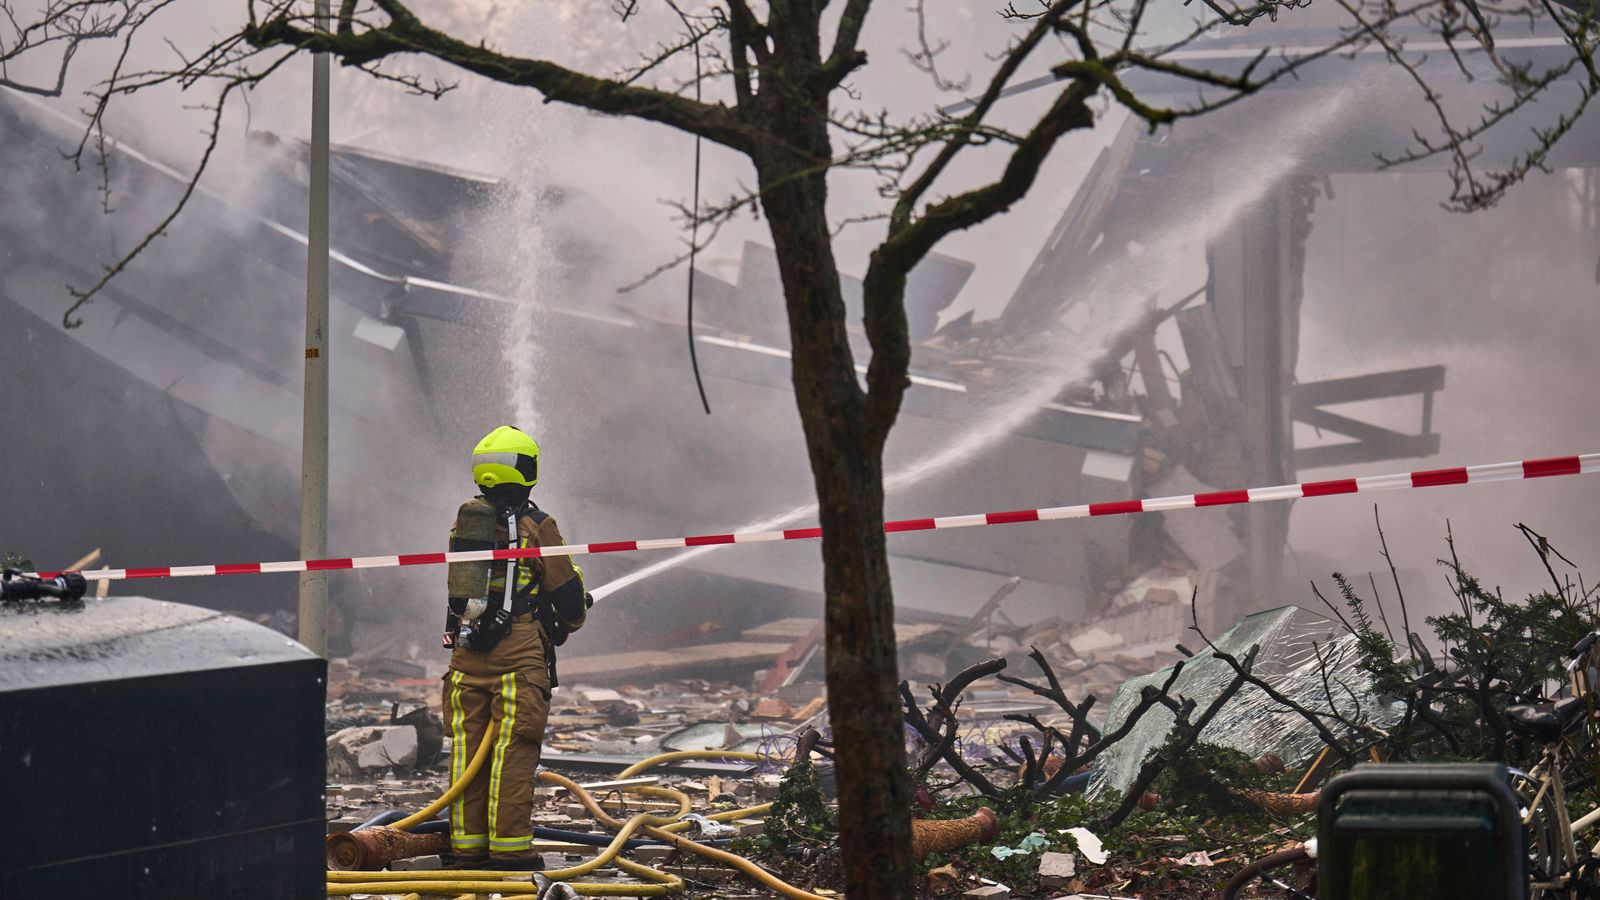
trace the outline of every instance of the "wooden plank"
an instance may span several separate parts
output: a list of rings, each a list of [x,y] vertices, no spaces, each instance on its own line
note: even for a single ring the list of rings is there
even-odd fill
[[[1311,469],[1338,466],[1348,466],[1372,462],[1432,456],[1440,453],[1441,435],[1435,434],[1397,436],[1380,443],[1370,442],[1350,442],[1295,449],[1295,464],[1298,469]]]
[[[1362,443],[1383,444],[1395,439],[1408,436],[1395,430],[1365,422],[1320,408],[1309,408],[1296,411],[1296,419],[1317,429],[1353,438]]]
[[[746,630],[740,635],[743,641],[786,641],[783,649],[793,642],[806,636],[819,620],[795,617],[783,619]],[[947,630],[947,626],[935,623],[923,623],[917,624],[897,623],[895,627],[896,643],[902,646],[919,641]]]
[[[1445,383],[1446,368],[1442,365],[1421,367],[1299,383],[1292,388],[1292,404],[1296,411],[1306,408],[1375,399],[1383,399],[1442,390]]]
[[[1242,446],[1243,483],[1253,485],[1274,485],[1292,482],[1294,465],[1289,396],[1298,348],[1298,327],[1302,275],[1299,254],[1305,227],[1301,183],[1293,178],[1242,209],[1211,241],[1208,248],[1209,279],[1206,304],[1179,312],[1178,322],[1191,363],[1191,380],[1203,397],[1203,410],[1213,415],[1230,404],[1223,381],[1231,381],[1236,390],[1238,418],[1221,419],[1225,429],[1236,433]],[[1247,573],[1247,592],[1232,599],[1273,596],[1281,588],[1282,566],[1290,504],[1250,504],[1244,511]],[[1219,337],[1226,347],[1225,370],[1205,357],[1209,338],[1191,350],[1191,336],[1200,337],[1195,327],[1207,324],[1199,312],[1212,308]],[[1231,611],[1230,617],[1254,610],[1247,604]]]
[[[1242,422],[1244,409],[1237,383],[1227,357],[1226,345],[1213,306],[1209,303],[1182,309],[1175,317],[1190,366],[1190,380],[1202,408],[1220,429],[1238,428]]]
[[[639,651],[560,659],[559,670],[563,678],[570,681],[600,684],[625,682],[637,680],[660,680],[664,678],[730,669],[752,669],[765,666],[788,647],[788,643],[738,641],[654,651]]]
[[[1002,312],[999,329],[1003,333],[1022,333],[1055,324],[1061,318],[1070,295],[1061,285],[1071,282],[1063,277],[1088,254],[1107,225],[1114,202],[1122,188],[1137,144],[1146,132],[1144,127],[1130,119],[1124,123],[1110,146],[1102,149]]]
[[[782,686],[788,683],[793,666],[803,656],[809,661],[810,654],[823,634],[823,622],[820,618],[805,635],[795,640],[775,661],[768,671],[759,691],[762,696],[771,696]]]
[[[561,841],[541,839],[534,839],[532,846],[535,851],[579,855],[595,855],[600,849],[592,845]]]
[[[605,716],[583,715],[563,715],[557,714],[547,717],[547,726],[554,729],[601,727],[610,724],[611,719]]]
[[[582,783],[578,785],[586,791],[601,791],[623,787],[645,785],[657,785],[660,781],[660,776],[640,776],[626,779]],[[565,786],[557,786],[553,795],[559,798],[569,791]]]
[[[741,638],[747,641],[785,641],[792,642],[804,637],[819,620],[792,616],[742,631]]]
[[[998,610],[1000,603],[1016,589],[1022,579],[1016,575],[1009,579],[994,593],[962,628],[953,633],[950,643],[951,648],[974,634],[987,625],[990,619]]]

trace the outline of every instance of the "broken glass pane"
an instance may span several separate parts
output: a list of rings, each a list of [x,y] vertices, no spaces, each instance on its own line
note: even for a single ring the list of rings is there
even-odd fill
[[[1335,711],[1348,720],[1385,727],[1398,720],[1400,712],[1372,694],[1370,677],[1359,669],[1354,637],[1328,618],[1297,607],[1283,607],[1244,617],[1215,641],[1217,648],[1242,661],[1252,646],[1260,647],[1253,672],[1296,703],[1316,712]],[[1199,740],[1258,756],[1271,751],[1292,767],[1308,761],[1322,748],[1322,741],[1306,719],[1277,703],[1253,685],[1245,685],[1202,733]],[[1088,791],[1092,798],[1130,787],[1146,757],[1166,741],[1175,716],[1162,705],[1147,711],[1131,733],[1098,757]],[[1205,648],[1186,663],[1170,694],[1195,700],[1197,717],[1232,680],[1234,671]],[[1117,730],[1139,702],[1143,686],[1159,687],[1170,674],[1170,668],[1126,681],[1118,689],[1107,711],[1105,732]],[[1350,729],[1328,719],[1329,729],[1342,737]]]

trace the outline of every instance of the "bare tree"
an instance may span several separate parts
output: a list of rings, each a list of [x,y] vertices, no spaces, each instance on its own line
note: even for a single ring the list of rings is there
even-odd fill
[[[1438,118],[1437,127],[1418,130],[1414,149],[1394,162],[1440,155],[1450,160],[1457,187],[1451,201],[1464,208],[1483,207],[1543,159],[1600,87],[1592,55],[1595,39],[1588,15],[1541,0],[1323,0],[1342,15],[1321,45],[1277,53],[1267,46],[1241,67],[1206,68],[1205,57],[1182,53],[1199,39],[1299,14],[1309,0],[1212,0],[1183,14],[1143,0],[1016,0],[999,11],[1018,31],[968,103],[911,116],[851,111],[850,77],[869,62],[860,37],[876,7],[872,0],[715,0],[691,7],[665,0],[682,30],[642,63],[624,72],[595,75],[540,57],[502,53],[473,38],[432,27],[400,0],[341,0],[332,32],[314,29],[309,0],[247,1],[247,24],[206,47],[183,51],[171,68],[128,72],[119,65],[94,89],[86,135],[95,132],[110,100],[157,84],[218,84],[215,124],[228,97],[258,82],[299,51],[327,52],[347,65],[435,97],[449,87],[389,69],[407,55],[429,57],[477,76],[536,90],[545,100],[661,124],[721,145],[749,159],[758,177],[749,194],[686,211],[704,244],[735,212],[760,208],[777,252],[792,341],[792,377],[820,508],[826,596],[826,654],[849,896],[860,898],[911,897],[917,889],[909,847],[910,794],[897,683],[891,590],[884,531],[883,450],[907,388],[911,349],[904,298],[908,274],[943,238],[1004,213],[1028,193],[1061,136],[1093,126],[1104,102],[1118,104],[1153,128],[1225,106],[1328,56],[1378,51],[1408,72]],[[846,312],[827,208],[829,173],[841,168],[870,170],[881,178],[883,228],[864,277],[864,326],[872,350],[863,388],[846,334]],[[79,42],[112,34],[130,42],[162,1],[56,0],[45,5],[45,26],[10,15],[11,32],[0,31],[0,64],[56,42],[69,59]],[[1459,126],[1423,75],[1405,36],[1424,36],[1458,58],[1469,49],[1492,60],[1507,99]],[[1561,82],[1579,85],[1564,115],[1506,169],[1483,173],[1476,165],[1476,141]],[[1561,63],[1545,71],[1500,55],[1493,37],[1502,21],[1553,20],[1571,48]],[[1055,54],[1050,101],[1025,130],[995,125],[995,105],[1017,88],[1018,73],[1038,54]],[[966,189],[951,188],[951,165],[975,147],[1000,148],[1005,157],[989,181]],[[940,42],[928,35],[919,4],[911,62],[948,90],[962,83],[939,72]],[[1160,105],[1139,94],[1135,74],[1188,85],[1194,98],[1181,106]],[[1153,38],[1153,18],[1169,30],[1174,17],[1194,16],[1173,37]],[[611,11],[630,22],[644,0],[616,0]],[[79,291],[74,311],[106,282]],[[690,76],[679,62],[687,54],[697,61]]]
[[[0,85],[17,91],[43,96],[61,96],[74,58],[81,47],[93,41],[122,39],[124,57],[133,37],[148,18],[175,0],[121,0],[117,2],[102,0],[50,0],[40,9],[21,12],[13,1],[0,2],[0,16],[6,27],[0,31]],[[45,70],[44,78],[13,76],[12,67],[25,60]]]

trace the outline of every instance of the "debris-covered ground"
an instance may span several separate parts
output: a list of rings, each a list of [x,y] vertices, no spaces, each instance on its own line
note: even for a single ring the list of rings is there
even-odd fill
[[[1214,636],[1191,611],[1189,633],[1165,652],[1099,636],[1083,647],[1084,626],[901,625],[902,670],[926,673],[938,655],[953,672],[901,684],[910,777],[914,784],[913,834],[923,895],[980,898],[1219,898],[1250,861],[1297,847],[1315,835],[1318,789],[1330,776],[1361,762],[1485,759],[1531,769],[1539,747],[1504,727],[1507,707],[1549,696],[1561,682],[1566,649],[1600,627],[1600,604],[1546,540],[1523,529],[1552,576],[1551,588],[1517,601],[1487,589],[1453,555],[1443,562],[1460,610],[1424,620],[1431,633],[1396,641],[1394,627],[1411,624],[1404,598],[1364,594],[1338,574],[1339,598],[1318,598],[1325,613],[1291,606],[1250,615]],[[543,764],[587,787],[609,815],[677,812],[677,803],[629,792],[641,784],[682,792],[695,813],[724,817],[694,831],[814,897],[838,894],[843,885],[831,760],[846,749],[828,741],[826,697],[811,663],[815,623],[788,619],[743,634],[720,661],[708,645],[653,664],[661,671],[718,671],[723,680],[680,677],[635,683],[615,677],[562,686],[552,702]],[[445,790],[449,742],[439,725],[437,680],[406,662],[335,660],[330,668],[327,809],[330,833],[354,829],[383,812],[421,808]],[[568,789],[540,783],[535,826],[567,833],[541,836],[547,869],[571,866],[596,854],[572,833],[611,834]],[[632,858],[682,878],[688,896],[773,896],[746,874],[659,844],[635,849]],[[1314,897],[1315,863],[1304,860],[1281,865],[1243,885],[1239,898]],[[628,766],[659,753],[684,750],[728,751],[746,758],[677,760],[626,780]],[[749,649],[761,635],[794,638],[768,658]],[[393,869],[437,868],[446,860],[428,854],[394,862]],[[605,870],[585,880],[637,880]],[[1600,800],[1580,784],[1574,802]]]
[[[661,785],[684,791],[704,810],[730,809],[781,800],[767,816],[732,823],[739,836],[732,846],[797,886],[825,894],[843,885],[832,826],[830,763],[818,752],[811,768],[784,781],[803,733],[827,725],[820,684],[802,683],[803,691],[819,691],[817,699],[797,705],[762,697],[750,688],[710,681],[677,681],[649,687],[566,685],[555,694],[547,735],[545,765],[584,784],[604,783],[628,764],[658,752],[680,749],[745,749],[771,755],[770,763],[700,762],[655,771]],[[1035,805],[1028,815],[1003,813],[994,836],[924,858],[929,895],[999,897],[1057,897],[1083,891],[1145,897],[1210,896],[1238,864],[1306,832],[1270,818],[1226,822],[1213,815],[1149,814],[1100,836],[1104,853],[1094,853],[1085,829],[1109,810],[1071,794]],[[329,694],[327,813],[330,833],[355,828],[388,810],[414,811],[436,798],[446,787],[450,742],[439,725],[437,681],[391,663],[357,664],[335,660]],[[962,711],[962,751],[1001,783],[1020,777],[1002,750],[1031,727],[1003,716],[1037,716],[1044,723],[1071,725],[1030,690],[987,677],[968,684]],[[692,896],[772,896],[737,873],[688,854],[645,851],[634,857],[682,875]],[[917,814],[930,819],[968,819],[979,806],[997,806],[946,771],[933,779],[935,808]],[[603,832],[575,799],[556,787],[540,785],[536,827]],[[592,856],[595,848],[542,839],[547,869],[568,866]],[[649,811],[652,801],[596,791],[610,811]],[[444,861],[432,855],[394,863],[396,869],[436,868]]]

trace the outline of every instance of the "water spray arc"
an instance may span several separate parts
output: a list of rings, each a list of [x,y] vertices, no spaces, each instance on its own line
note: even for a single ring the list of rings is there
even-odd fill
[[[1356,90],[1347,89],[1278,128],[1283,144],[1273,153],[1261,153],[1267,162],[1247,179],[1234,179],[1226,192],[1212,199],[1208,208],[1171,225],[1138,254],[1121,255],[1089,274],[1084,283],[1072,292],[1078,304],[1089,311],[1088,330],[1069,351],[1053,357],[1054,364],[1039,375],[1036,381],[953,443],[899,467],[885,477],[885,494],[912,487],[939,473],[982,454],[1033,417],[1063,391],[1086,380],[1098,355],[1122,338],[1145,314],[1144,300],[1178,275],[1176,262],[1184,248],[1222,231],[1294,171],[1300,159],[1315,143],[1340,127]],[[592,589],[597,600],[701,557],[717,548],[703,547],[674,555]],[[766,531],[815,517],[818,507],[812,502],[745,524],[736,531]]]

